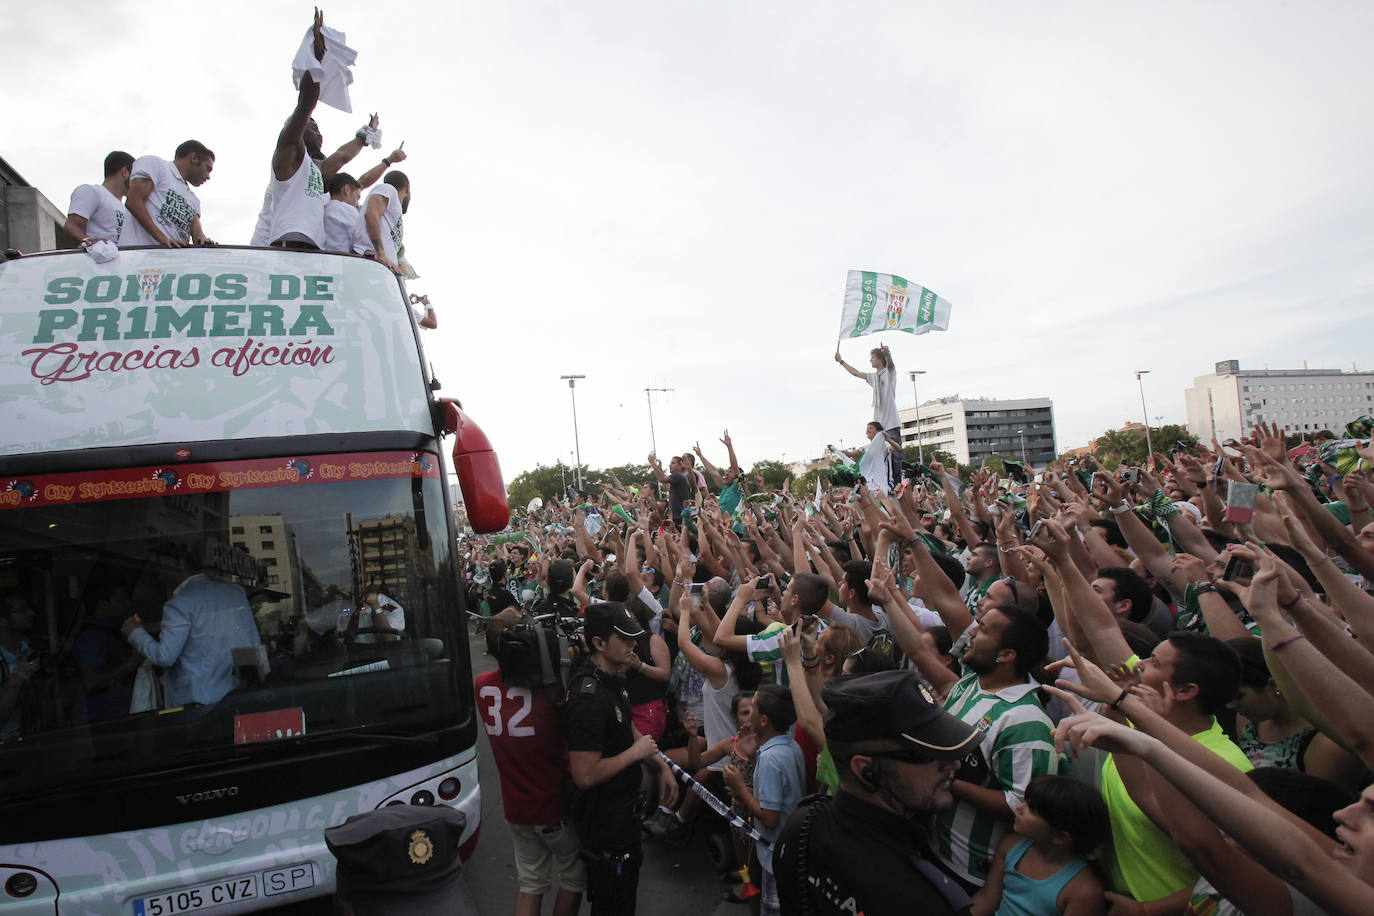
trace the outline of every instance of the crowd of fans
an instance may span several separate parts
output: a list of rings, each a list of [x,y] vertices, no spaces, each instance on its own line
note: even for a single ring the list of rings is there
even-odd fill
[[[1246,440],[1153,455],[1144,467],[1104,470],[1089,458],[1005,478],[984,467],[963,481],[951,469],[908,465],[895,489],[882,459],[868,478],[838,459],[831,486],[817,499],[766,488],[742,474],[729,435],[721,467],[690,453],[652,464],[654,480],[556,499],[531,511],[504,534],[465,541],[471,604],[504,675],[517,676],[521,657],[504,641],[562,620],[561,662],[580,640],[595,678],[533,679],[534,740],[552,777],[531,785],[524,764],[499,766],[508,818],[515,825],[523,913],[554,885],[546,863],[559,861],[560,913],[572,912],[587,887],[594,912],[632,912],[640,841],[680,846],[702,833],[714,865],[739,876],[725,896],[766,912],[1244,914],[1368,913],[1374,910],[1374,720],[1366,713],[1374,684],[1374,600],[1365,587],[1374,571],[1374,482],[1359,466],[1374,460],[1369,440],[1288,448],[1279,430],[1263,427]],[[588,841],[566,790],[584,797],[619,778],[635,823],[614,841]],[[618,750],[583,700],[607,684],[624,693],[633,727]],[[541,859],[538,830],[566,822],[584,842],[580,860],[566,845]],[[1257,485],[1252,515],[1234,511],[1227,495]],[[487,714],[493,745],[520,740]],[[609,881],[593,874],[606,859],[625,855]],[[520,813],[532,794],[547,800],[548,814]],[[912,856],[878,867],[908,842]],[[721,798],[734,817],[719,815],[707,797]]]

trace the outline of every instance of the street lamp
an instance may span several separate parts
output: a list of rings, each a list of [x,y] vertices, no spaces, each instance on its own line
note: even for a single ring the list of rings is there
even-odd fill
[[[920,427],[919,398],[917,392],[916,379],[918,375],[926,374],[926,370],[909,370],[908,373],[913,385],[913,394],[915,401],[916,434],[918,449],[918,463],[924,464],[921,425]]]
[[[649,387],[644,389],[648,406],[648,412],[651,434],[651,450],[656,456],[656,438],[654,428],[651,393],[654,392],[673,392],[674,388],[655,388]]]
[[[1025,429],[1018,429],[1018,433],[1020,440],[1022,464],[1028,466],[1025,441]]]
[[[575,392],[575,382],[579,379],[584,379],[586,375],[561,375],[560,379],[567,380],[570,391],[574,424],[576,459],[575,476],[579,491],[583,490],[582,471],[580,456],[580,445],[577,420]]]
[[[1147,466],[1152,458],[1152,443],[1149,424],[1149,417],[1144,397],[1142,376],[1149,373],[1151,370],[1135,370],[1135,377],[1139,385],[1143,417],[1145,425],[1145,431],[1147,442]]]

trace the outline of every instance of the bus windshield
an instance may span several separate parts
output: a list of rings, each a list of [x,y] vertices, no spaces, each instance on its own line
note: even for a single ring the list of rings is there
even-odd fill
[[[467,697],[457,682],[467,671],[439,459],[429,452],[390,451],[300,455],[42,475],[0,482],[0,563],[18,645],[1,649],[6,665],[37,659],[39,665],[21,702],[0,725],[0,794],[32,799],[62,788],[151,775],[235,756],[303,754],[330,735],[398,740],[419,736],[466,716]]]

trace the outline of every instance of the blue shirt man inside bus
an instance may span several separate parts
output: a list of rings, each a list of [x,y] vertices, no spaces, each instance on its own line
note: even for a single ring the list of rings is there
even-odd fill
[[[233,648],[256,646],[261,642],[248,598],[243,588],[198,572],[181,581],[164,607],[160,634],[156,639],[144,629],[137,615],[126,619],[122,629],[132,646],[155,665],[167,669],[164,676],[165,704],[170,709],[191,703],[214,704],[240,683],[234,671],[232,653]]]

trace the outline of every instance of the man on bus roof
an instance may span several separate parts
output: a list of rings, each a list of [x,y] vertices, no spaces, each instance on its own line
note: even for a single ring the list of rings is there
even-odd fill
[[[134,157],[127,152],[116,150],[108,154],[104,162],[104,181],[100,184],[88,184],[79,186],[73,191],[67,217],[63,227],[64,233],[78,244],[106,240],[118,245],[124,228],[131,220],[123,201],[129,189]]]
[[[192,245],[214,245],[213,241],[206,237],[200,221],[201,208],[199,199],[192,189],[208,181],[215,163],[214,152],[197,140],[187,140],[178,146],[171,162],[155,156],[143,156],[134,162],[125,206],[134,220],[127,224],[120,239],[124,246],[149,245],[176,248]]]
[[[278,137],[272,160],[272,173],[264,206],[270,208],[270,226],[267,243],[274,246],[313,249],[323,249],[326,243],[325,208],[330,197],[325,186],[376,135],[378,116],[373,114],[368,124],[358,130],[356,135],[327,158],[324,154],[322,135],[312,113],[320,98],[321,86],[309,71],[301,76],[297,104]],[[314,55],[317,61],[324,62],[326,47],[322,14],[317,8],[312,30]],[[404,160],[405,153],[398,148],[382,160],[382,164],[364,174],[358,183],[362,188],[371,185],[391,163]]]

